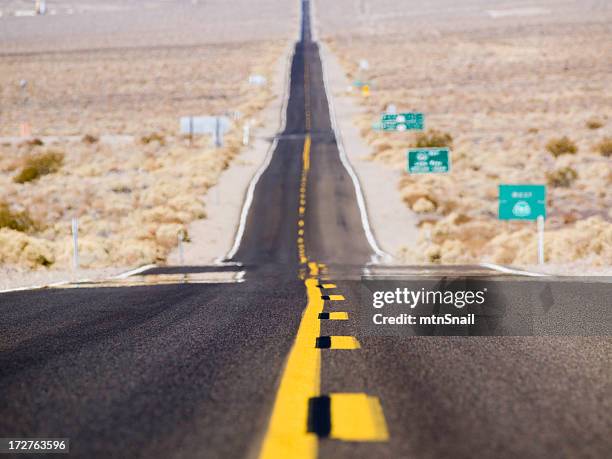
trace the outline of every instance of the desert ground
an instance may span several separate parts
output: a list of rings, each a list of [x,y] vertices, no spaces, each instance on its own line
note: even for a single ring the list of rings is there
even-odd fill
[[[345,88],[363,109],[354,120],[371,149],[368,159],[382,163],[401,173],[397,186],[407,211],[415,215],[421,232],[417,245],[408,244],[393,255],[406,262],[459,263],[486,261],[527,266],[536,263],[536,222],[510,222],[497,220],[498,185],[505,183],[547,184],[547,216],[545,238],[545,262],[576,269],[612,266],[612,158],[610,150],[612,135],[612,5],[604,1],[565,2],[554,0],[533,2],[481,1],[453,2],[442,0],[430,2],[370,0],[325,2],[315,1],[317,35],[338,58],[350,80],[369,81],[371,89],[368,97],[355,88]],[[391,103],[400,111],[424,111],[427,131],[434,130],[452,137],[452,173],[411,176],[406,171],[406,150],[416,142],[416,133],[382,133],[371,127]],[[550,142],[567,137],[573,147],[555,156],[547,148]],[[367,60],[369,69],[360,69],[360,60]]]
[[[177,241],[178,232],[186,232],[190,222],[207,217],[203,197],[242,151],[243,125],[250,123],[254,134],[261,123],[260,114],[273,97],[271,85],[250,85],[249,75],[262,75],[270,82],[276,64],[297,37],[299,5],[276,0],[258,2],[186,1],[67,2],[47,2],[47,15],[34,17],[20,12],[31,10],[34,2],[8,1],[0,3],[0,253],[0,265],[7,269],[68,269],[71,261],[71,218],[79,217],[79,246],[82,268],[128,267],[164,262]],[[216,149],[210,136],[196,137],[192,143],[179,133],[179,117],[189,115],[220,115],[229,117],[232,124],[222,147]],[[20,138],[20,127],[27,121],[32,136]],[[38,177],[25,170],[31,165],[44,169]]]

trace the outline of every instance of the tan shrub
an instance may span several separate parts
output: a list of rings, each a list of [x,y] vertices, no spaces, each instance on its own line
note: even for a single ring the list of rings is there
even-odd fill
[[[451,147],[452,145],[453,139],[451,135],[447,133],[435,130],[430,130],[423,133],[417,133],[416,138],[415,144],[414,146],[418,148],[439,147],[437,148],[446,147]]]
[[[551,172],[547,172],[546,175],[547,184],[552,187],[567,187],[571,186],[573,182],[577,179],[578,175],[575,169],[571,167],[564,167]]]
[[[155,142],[162,146],[165,145],[165,136],[159,133],[155,132],[152,133],[147,135],[142,136],[140,139],[140,143],[145,144],[149,144]]]
[[[81,139],[83,143],[88,144],[93,144],[98,142],[99,140],[99,138],[98,137],[91,134],[86,134]]]
[[[28,156],[25,160],[22,170],[13,178],[14,182],[22,184],[28,182],[33,181],[45,175],[57,172],[62,166],[64,159],[64,153],[60,151],[50,150],[41,154]]]
[[[45,267],[52,265],[55,261],[51,244],[50,242],[45,240],[26,235],[20,232],[3,227],[0,231],[0,263],[26,266],[30,268]]]
[[[428,199],[420,196],[412,206],[412,211],[419,213],[426,213],[433,212],[437,209],[434,203]]]
[[[24,232],[28,232],[35,229],[37,227],[27,211],[22,211],[18,212],[12,211],[7,203],[0,202],[0,228],[7,228],[15,231]]]
[[[596,149],[601,155],[607,157],[611,157],[612,155],[612,138],[610,137],[605,137],[601,142],[597,144]]]
[[[564,137],[552,139],[547,143],[546,148],[554,157],[557,157],[566,154],[573,154],[577,153],[578,149],[576,144],[570,139],[566,136]]]
[[[179,224],[161,224],[157,229],[155,235],[157,243],[165,249],[169,249],[176,246],[178,240],[178,236],[181,232],[185,233],[184,225]]]
[[[588,129],[595,130],[600,128],[603,126],[603,122],[602,122],[599,120],[594,118],[592,119],[591,119],[586,122],[586,126]]]

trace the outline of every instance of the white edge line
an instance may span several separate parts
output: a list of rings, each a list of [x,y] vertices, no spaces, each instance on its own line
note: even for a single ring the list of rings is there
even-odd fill
[[[137,268],[133,269],[120,274],[115,276],[112,276],[108,279],[125,279],[133,275],[139,274],[145,271],[156,267],[156,265],[154,264],[148,264]]]
[[[380,261],[387,263],[394,259],[391,255],[381,249],[378,244],[371,229],[366,206],[361,186],[358,178],[346,154],[341,133],[337,127],[335,110],[333,100],[333,95],[329,90],[328,80],[327,78],[325,58],[324,54],[328,52],[327,48],[324,44],[317,42],[320,49],[324,47],[325,53],[319,53],[321,62],[323,81],[328,102],[331,124],[336,138],[341,161],[351,178],[355,188],[357,201],[361,216],[362,223],[367,240],[374,251],[376,255],[373,256],[372,263]]]
[[[550,277],[550,275],[548,274],[515,269],[507,267],[493,263],[489,263],[485,262],[486,263],[480,263],[479,265],[486,268],[498,271],[503,273],[510,274],[525,276],[534,277]]]
[[[229,252],[223,257],[217,259],[214,263],[219,263],[223,260],[228,260],[234,257],[240,246],[245,229],[247,217],[253,200],[255,188],[260,178],[268,167],[271,161],[274,152],[278,143],[278,138],[275,136],[267,151],[265,160],[251,180],[249,184],[240,217],[239,225],[235,237],[234,242]],[[295,52],[295,43],[293,46],[293,52],[289,53],[285,68],[285,86],[283,100],[281,107],[279,132],[285,131],[286,126],[286,112],[289,96],[289,90],[291,79],[291,65]]]

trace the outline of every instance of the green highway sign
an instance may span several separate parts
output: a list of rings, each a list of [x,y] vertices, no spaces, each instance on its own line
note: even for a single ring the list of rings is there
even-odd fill
[[[381,116],[380,128],[385,131],[394,131],[417,130],[424,130],[424,114],[417,112],[407,112],[409,113],[390,114],[386,113]]]
[[[546,217],[546,185],[499,185],[499,219],[504,220],[536,220],[538,216]]]
[[[413,148],[408,151],[408,173],[446,173],[450,171],[451,162],[450,159],[450,150],[447,148]]]

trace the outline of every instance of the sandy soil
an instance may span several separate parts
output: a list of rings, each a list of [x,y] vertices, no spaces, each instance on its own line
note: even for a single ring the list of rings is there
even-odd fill
[[[408,241],[396,255],[407,262],[461,263],[487,261],[506,264],[533,265],[536,256],[535,224],[497,221],[497,188],[500,183],[548,183],[548,213],[545,256],[549,264],[601,267],[612,265],[612,159],[596,151],[597,144],[612,134],[612,82],[608,57],[612,51],[612,8],[605,2],[592,1],[568,3],[555,0],[542,1],[528,8],[517,2],[473,2],[460,3],[438,0],[421,7],[419,2],[392,2],[384,0],[339,1],[329,5],[316,1],[318,35],[339,58],[350,81],[360,79],[372,82],[370,97],[362,97],[357,90],[350,93],[365,110],[353,119],[371,150],[370,157],[401,174],[397,188],[407,208],[419,215],[420,237],[416,247]],[[404,172],[406,150],[415,141],[413,133],[385,134],[371,130],[371,125],[390,103],[401,111],[414,110],[426,112],[426,127],[448,133],[453,137],[453,172],[448,175],[411,176]],[[553,157],[545,148],[550,139],[567,135],[578,146],[578,154]],[[549,176],[567,167],[575,171],[577,177],[568,187],[554,185]],[[370,65],[367,71],[358,68],[359,59],[367,59]],[[589,121],[598,121],[600,128],[587,127]]]
[[[106,2],[103,9],[98,2],[81,2],[69,13],[72,2],[53,2],[56,14],[43,17],[16,17],[9,13],[23,7],[17,2],[6,2],[0,6],[4,11],[0,24],[0,111],[0,202],[8,204],[12,213],[27,212],[36,225],[24,232],[0,228],[0,260],[5,278],[48,264],[56,273],[70,268],[70,219],[79,216],[81,264],[84,269],[164,263],[177,242],[177,232],[188,230],[191,222],[208,216],[206,194],[232,164],[258,163],[258,156],[241,161],[243,124],[250,123],[254,134],[269,128],[262,110],[274,100],[274,85],[255,86],[248,83],[249,75],[260,74],[271,80],[297,34],[299,4],[289,7],[279,0],[252,2],[240,0],[230,4],[218,1],[196,2],[160,1],[147,3],[143,10],[137,2]],[[226,115],[233,121],[222,148],[214,148],[210,136],[197,137],[192,145],[177,132],[180,115]],[[64,154],[63,164],[58,171],[22,185],[13,181],[30,157],[53,151]],[[14,141],[24,120],[31,123],[33,138],[41,138],[43,146]],[[222,233],[234,234],[236,222],[226,218],[220,224]],[[89,142],[81,140],[86,133],[100,139]],[[28,80],[24,90],[20,89],[19,80]],[[236,200],[242,200],[241,190],[235,189]]]

